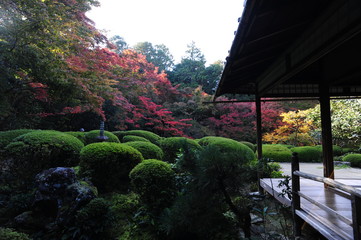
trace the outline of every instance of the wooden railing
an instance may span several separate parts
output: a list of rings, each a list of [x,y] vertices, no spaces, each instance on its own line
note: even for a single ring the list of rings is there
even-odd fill
[[[297,153],[293,153],[292,162],[292,208],[294,223],[294,236],[301,236],[302,219],[297,215],[297,211],[301,211],[301,197],[305,199],[315,205],[327,212],[331,215],[335,217],[349,225],[353,227],[353,239],[361,239],[361,191],[351,186],[346,185],[329,178],[318,176],[311,174],[304,173],[299,171],[299,161]],[[327,185],[327,187],[332,187],[336,189],[344,191],[350,195],[352,214],[352,221],[338,213],[324,204],[320,203],[309,197],[305,195],[300,192],[300,177],[323,183]]]

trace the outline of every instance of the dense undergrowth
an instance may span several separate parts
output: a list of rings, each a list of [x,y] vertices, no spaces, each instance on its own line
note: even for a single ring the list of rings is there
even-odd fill
[[[255,196],[249,193],[258,191],[257,177],[283,177],[277,162],[290,160],[292,152],[298,152],[301,160],[310,161],[320,161],[320,147],[297,147],[282,145],[263,145],[264,161],[257,161],[254,144],[221,137],[206,137],[194,140],[182,137],[163,138],[151,132],[139,130],[135,131],[105,132],[108,137],[105,142],[99,142],[98,131],[65,133],[56,131],[28,130],[0,131],[1,142],[0,157],[0,239],[7,239],[140,239],[240,239],[251,236],[255,239],[284,239],[291,236],[289,210],[260,195]],[[340,157],[356,165],[360,154],[352,153],[344,155],[345,151],[338,150]]]

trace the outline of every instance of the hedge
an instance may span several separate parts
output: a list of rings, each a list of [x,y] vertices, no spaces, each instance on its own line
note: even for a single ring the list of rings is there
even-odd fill
[[[292,151],[286,147],[278,144],[266,144],[262,145],[262,156],[265,158],[267,158],[272,161],[281,162],[291,162],[292,158]]]
[[[349,154],[345,156],[342,160],[346,162],[350,162],[351,167],[356,167],[361,168],[361,154],[356,154],[356,153],[354,154]]]
[[[298,153],[298,157],[300,162],[321,162],[322,160],[322,152],[320,148],[312,146],[299,146],[301,147],[296,147],[289,149],[293,152],[294,152]]]

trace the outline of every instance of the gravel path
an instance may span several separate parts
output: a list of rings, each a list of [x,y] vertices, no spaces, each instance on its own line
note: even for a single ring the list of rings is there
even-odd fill
[[[353,168],[349,167],[345,168],[342,168],[335,166],[335,178],[344,178],[357,179],[361,179],[361,169],[359,168]],[[321,163],[300,163],[300,171],[320,176],[323,176],[323,164]],[[291,164],[289,163],[280,163],[281,167],[282,167],[281,172],[282,170],[285,175],[291,175]]]

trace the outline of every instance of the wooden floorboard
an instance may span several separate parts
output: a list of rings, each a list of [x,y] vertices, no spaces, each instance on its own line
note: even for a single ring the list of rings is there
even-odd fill
[[[339,193],[338,191],[328,188],[324,188],[324,184],[307,179],[300,178],[300,192],[310,198],[334,210],[338,216],[338,214],[352,222],[351,202],[348,194],[343,192]],[[303,216],[311,225],[315,225],[316,223],[329,228],[330,234],[328,235],[320,231],[325,237],[331,239],[332,234],[337,233],[339,234],[340,239],[353,239],[353,232],[352,228],[349,224],[345,223],[338,218],[330,214],[324,210],[303,198],[301,198],[301,207],[303,211]],[[281,191],[286,187],[278,187],[279,183],[285,179],[261,179],[261,185],[265,190],[279,201],[287,206],[291,206],[291,200],[285,196],[281,196]],[[335,179],[339,182],[356,187],[361,186],[361,179]],[[314,226],[316,229],[321,226]]]

